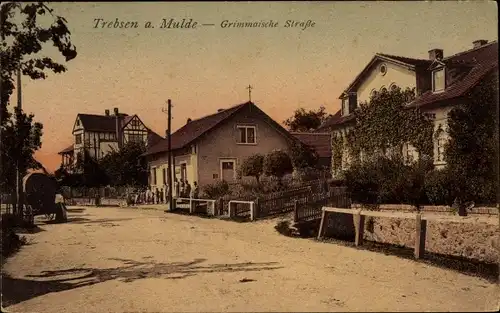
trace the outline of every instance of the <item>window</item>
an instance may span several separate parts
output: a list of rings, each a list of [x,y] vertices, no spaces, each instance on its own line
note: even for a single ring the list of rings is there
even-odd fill
[[[371,93],[370,91],[370,98],[374,98],[378,93],[375,89],[372,89]]]
[[[348,115],[349,113],[349,109],[348,105],[349,103],[347,98],[343,99],[342,100],[342,115]]]
[[[134,128],[139,128],[141,124],[137,119],[135,119],[131,121],[131,126]]]
[[[411,163],[415,161],[415,155],[417,151],[411,144],[407,144],[406,149],[406,159],[407,163]]]
[[[76,121],[76,125],[79,126],[80,126],[80,121],[78,118]]]
[[[157,177],[156,168],[153,168],[152,171],[152,177],[153,185],[156,185],[157,181]]]
[[[383,63],[380,67],[380,72],[383,77],[387,72],[387,66],[384,64]]]
[[[383,93],[388,91],[386,87],[384,86],[382,86],[380,90],[380,92],[382,92]]]
[[[129,142],[133,142],[137,143],[142,142],[142,135],[140,134],[128,134],[128,140]]]
[[[399,88],[398,87],[397,85],[393,83],[393,84],[390,85],[389,90],[391,91],[395,91]]]
[[[75,143],[77,144],[81,144],[82,142],[82,134],[78,134],[76,135],[75,136]]]
[[[445,153],[446,137],[445,139],[444,134],[442,134],[438,137],[437,144],[437,160],[438,162],[442,162],[444,161]]]
[[[256,144],[256,130],[255,126],[237,126],[239,133],[238,143],[243,144]]]
[[[433,91],[436,92],[443,91],[445,88],[445,72],[444,68],[439,70],[434,71],[432,75],[433,75],[432,83]]]

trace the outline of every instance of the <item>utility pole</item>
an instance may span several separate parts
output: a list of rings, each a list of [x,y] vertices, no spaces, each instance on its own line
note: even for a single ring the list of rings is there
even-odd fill
[[[172,210],[174,209],[172,201],[173,201],[173,186],[172,182],[173,182],[172,176],[173,172],[172,165],[171,139],[171,123],[172,117],[171,110],[172,106],[171,101],[172,100],[168,99],[167,104],[167,128],[168,154],[167,152],[168,160],[168,174],[167,178],[168,188],[168,197],[169,209]],[[165,109],[161,110],[165,113]]]
[[[20,158],[22,157],[21,152],[22,150],[18,148],[18,155],[16,155],[16,201],[15,214],[21,217],[23,209],[22,184],[22,180],[20,170]],[[20,66],[17,70],[17,108],[22,111],[22,103],[21,80],[21,71]],[[18,119],[16,119],[16,124],[18,131],[21,126]]]

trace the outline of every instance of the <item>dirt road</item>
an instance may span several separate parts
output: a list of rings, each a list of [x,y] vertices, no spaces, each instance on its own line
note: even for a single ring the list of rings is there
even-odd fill
[[[392,256],[341,246],[281,236],[274,230],[275,220],[245,224],[164,213],[160,211],[119,208],[86,208],[69,212],[70,222],[65,224],[41,225],[43,231],[27,235],[31,243],[6,262],[3,288],[4,302],[7,312],[81,312],[226,311],[464,311],[494,310],[498,308],[499,287],[482,279]]]

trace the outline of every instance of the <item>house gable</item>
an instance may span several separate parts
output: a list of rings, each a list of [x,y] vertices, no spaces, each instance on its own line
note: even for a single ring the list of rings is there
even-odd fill
[[[72,132],[72,134],[75,134],[75,132],[79,132],[84,131],[84,126],[81,120],[80,115],[77,115],[76,119],[75,120]]]
[[[137,115],[133,115],[133,116],[125,120],[124,119],[124,124],[122,127],[124,131],[136,131],[147,132],[148,130],[144,123],[142,121]]]

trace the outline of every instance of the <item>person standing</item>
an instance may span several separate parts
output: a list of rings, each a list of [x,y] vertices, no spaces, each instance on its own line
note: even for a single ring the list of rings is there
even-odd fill
[[[180,189],[179,193],[181,198],[183,198],[185,195],[185,184],[183,179],[180,179]]]
[[[193,184],[193,188],[192,188],[190,197],[193,199],[198,199],[199,195],[199,190],[196,180]]]
[[[180,186],[179,182],[176,177],[175,180],[174,185],[175,191],[174,189],[176,198],[179,198],[180,196]]]
[[[186,179],[185,186],[185,197],[190,197],[191,195],[191,186],[187,180]]]

